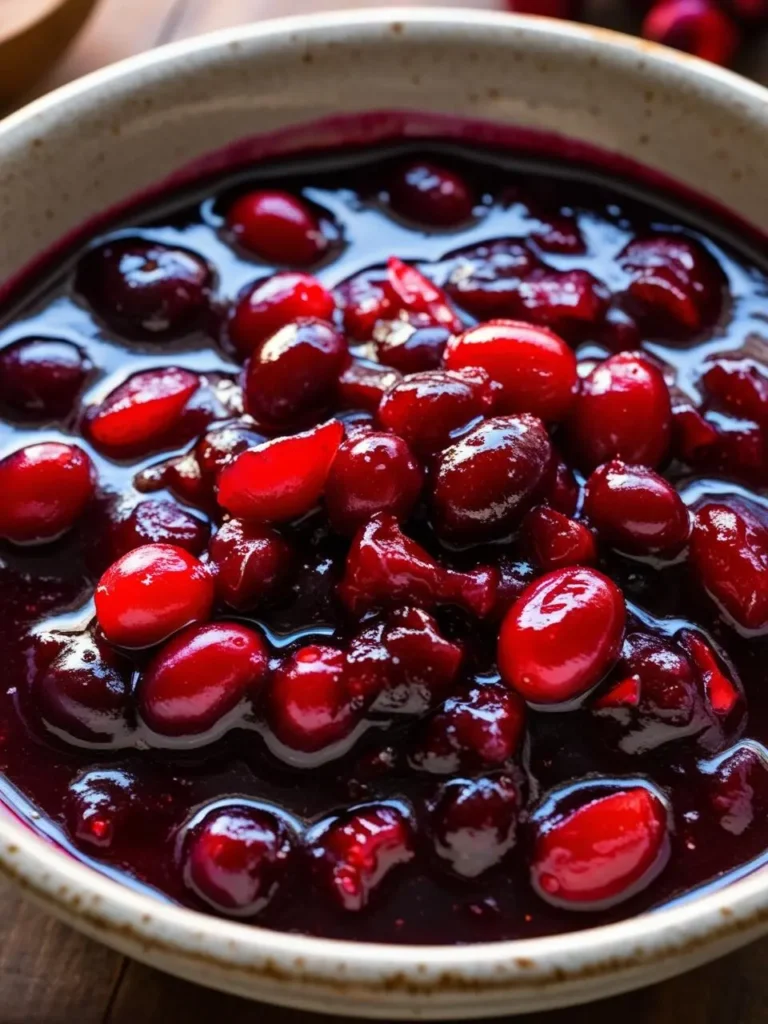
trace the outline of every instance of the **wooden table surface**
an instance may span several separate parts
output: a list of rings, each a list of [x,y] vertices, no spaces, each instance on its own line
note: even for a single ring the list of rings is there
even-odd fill
[[[8,886],[0,883],[0,1024],[146,1024],[193,1021],[197,1024],[243,1024],[257,1020],[262,1024],[321,1024],[323,1019],[311,1014],[272,1008],[216,993],[167,976],[125,958],[85,938],[23,900]],[[103,65],[152,46],[222,26],[238,24],[272,15],[345,7],[380,6],[379,0],[170,0],[103,0],[72,49],[34,90],[38,94]],[[518,1024],[675,1024],[683,1017],[685,1024],[766,1024],[768,1020],[768,938],[715,963],[655,987],[585,1007],[515,1019]],[[740,70],[768,84],[768,45],[754,38],[741,59]],[[612,27],[632,27],[618,0],[594,0],[594,19]],[[469,0],[442,0],[442,6],[469,6]],[[473,6],[493,8],[501,5],[492,0],[481,0]]]

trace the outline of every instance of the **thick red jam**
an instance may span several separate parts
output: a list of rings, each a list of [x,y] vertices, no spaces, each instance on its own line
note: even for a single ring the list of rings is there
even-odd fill
[[[757,257],[660,202],[582,173],[440,144],[341,153],[236,173],[113,226],[5,307],[0,333],[1,755],[4,799],[34,827],[97,868],[184,905],[281,930],[372,941],[461,943],[543,935],[601,924],[667,904],[756,868],[768,848],[768,347],[768,277]]]

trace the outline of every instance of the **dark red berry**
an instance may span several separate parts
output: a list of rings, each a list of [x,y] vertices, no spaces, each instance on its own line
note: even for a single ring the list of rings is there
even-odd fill
[[[448,328],[439,326],[415,326],[402,319],[380,325],[375,332],[376,355],[380,363],[394,368],[404,374],[409,374],[438,369],[448,340],[451,335]]]
[[[387,321],[398,318],[399,310],[394,298],[385,288],[386,272],[385,268],[375,268],[360,273],[341,283],[334,291],[335,300],[342,312],[345,331],[351,337],[359,341],[369,341],[373,338],[376,325],[381,321]]]
[[[558,452],[553,448],[552,458],[545,483],[541,492],[542,501],[559,512],[570,517],[574,515],[579,505],[581,490],[572,470]]]
[[[0,508],[0,537],[18,544],[35,544],[53,540],[70,530],[78,520],[88,504],[94,492],[95,470],[90,458],[79,446],[55,442],[41,442],[20,449],[0,461],[0,492],[4,496]]]
[[[69,785],[64,800],[64,816],[69,834],[76,844],[90,854],[103,853],[113,848],[117,840],[123,837],[127,826],[134,826],[140,821],[143,809],[138,794],[138,781],[132,773],[122,768],[100,768],[80,772]]]
[[[71,342],[56,338],[34,337],[17,341],[0,349],[0,401],[15,413],[36,418],[54,418],[67,416],[72,410],[79,394],[93,369],[93,365],[83,349]]]
[[[624,633],[625,607],[623,594],[614,582],[593,568],[563,568],[549,573],[528,587],[504,619],[499,637],[498,654],[499,669],[505,683],[535,705],[563,704],[576,700],[598,683],[614,665],[618,657]]]
[[[568,341],[575,342],[598,331],[608,309],[609,294],[605,285],[584,269],[558,271],[543,268],[533,270],[510,297],[509,303],[495,315],[547,328]]]
[[[534,560],[543,570],[548,571],[569,566],[594,564],[597,560],[597,551],[593,535],[584,523],[579,522],[548,506],[542,505],[534,508],[526,516],[523,522],[524,531]]]
[[[388,391],[403,378],[397,370],[359,361],[354,359],[340,375],[338,382],[338,396],[343,406],[348,409],[360,409],[375,412]]]
[[[163,499],[144,499],[128,509],[119,509],[110,529],[110,552],[113,560],[140,546],[157,543],[174,545],[198,556],[205,548],[211,531],[208,522],[172,501]]]
[[[262,190],[250,192],[240,197],[230,208],[227,215],[227,225],[237,241],[246,248],[268,262],[298,267],[310,265],[320,259],[327,252],[328,245],[317,216],[303,200],[287,192]]]
[[[228,335],[242,357],[248,356],[263,342],[285,326],[302,318],[311,318],[328,321],[333,318],[335,303],[333,297],[316,278],[304,273],[285,271],[256,282],[241,295],[229,321]]]
[[[230,519],[222,525],[210,544],[210,560],[214,573],[217,598],[238,611],[248,611],[261,606],[291,581],[295,561],[293,552],[284,539],[274,530],[267,526],[255,523],[246,523],[236,519]]]
[[[739,743],[713,759],[700,765],[700,769],[705,777],[710,808],[722,828],[733,835],[739,836],[763,820],[768,812],[768,750],[761,744],[751,739]]]
[[[728,65],[736,54],[740,41],[740,33],[733,21],[721,8],[708,0],[659,0],[650,10],[643,21],[642,34],[644,38],[681,50],[717,64]]]
[[[515,845],[520,805],[520,796],[516,783],[505,775],[493,778],[467,779],[453,779],[443,784],[432,804],[429,820],[429,826],[437,856],[447,864],[453,872],[461,877],[473,879],[501,863],[506,855]]]
[[[416,222],[436,227],[452,227],[467,221],[473,214],[474,198],[468,185],[461,176],[445,167],[423,161],[415,161],[400,167],[390,178],[387,188],[391,207],[400,215]]]
[[[709,367],[702,376],[702,382],[709,397],[730,414],[762,424],[768,422],[768,375],[762,365],[751,359],[724,359],[720,358]]]
[[[496,241],[486,242],[454,253],[451,258],[454,263],[446,287],[447,292],[456,303],[466,309],[479,320],[508,316],[510,309],[516,306],[520,283],[542,264],[523,240],[513,239],[501,239]]]

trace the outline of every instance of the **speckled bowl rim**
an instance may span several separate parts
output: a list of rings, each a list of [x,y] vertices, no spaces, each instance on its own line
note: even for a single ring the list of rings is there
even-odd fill
[[[768,932],[768,871],[762,870],[713,893],[693,897],[677,905],[610,925],[552,937],[458,946],[389,945],[315,938],[277,932],[225,920],[167,903],[122,884],[78,861],[8,813],[0,813],[0,871],[32,898],[80,930],[128,954],[188,978],[237,993],[299,1007],[383,1017],[470,1017],[553,1007],[615,993],[675,974]],[[617,60],[642,58],[660,69],[674,65],[697,80],[704,80],[748,106],[768,106],[768,90],[719,67],[615,32],[551,20],[454,9],[391,9],[293,17],[225,30],[162,47],[94,73],[36,101],[0,122],[0,146],[5,131],[32,122],[40,113],[64,106],[106,83],[132,80],[154,65],[191,54],[211,53],[270,34],[386,23],[452,26],[459,30],[469,20],[492,31],[524,28],[562,39],[595,40]]]

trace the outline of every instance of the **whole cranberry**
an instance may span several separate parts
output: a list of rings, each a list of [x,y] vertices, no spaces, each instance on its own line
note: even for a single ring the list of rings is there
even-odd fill
[[[576,360],[572,351],[561,338],[546,328],[509,320],[495,320],[474,327],[451,339],[445,352],[445,365],[450,371],[468,367],[482,367],[502,388],[495,400],[495,410],[501,413],[531,413],[546,421],[558,421],[564,418],[572,404],[577,384]]]
[[[42,419],[65,417],[71,413],[79,394],[93,369],[92,363],[82,348],[71,342],[56,338],[32,337],[13,342],[0,350],[0,401],[15,413]]]
[[[719,358],[707,368],[702,377],[702,383],[709,397],[728,412],[734,416],[761,424],[768,422],[768,373],[763,365],[751,359],[727,359]]]
[[[528,513],[523,521],[523,529],[535,562],[546,571],[577,565],[591,565],[597,561],[597,551],[593,535],[584,523],[579,522],[548,506],[542,505],[534,508]]]
[[[433,479],[432,505],[436,529],[443,538],[458,542],[468,542],[506,536],[517,526],[544,484],[552,456],[550,440],[541,420],[527,413],[488,419],[441,453],[436,461]]]
[[[349,737],[361,718],[362,706],[361,701],[349,692],[344,675],[344,653],[336,648],[318,645],[309,645],[293,653],[274,672],[267,697],[266,712],[267,723],[275,736],[288,749],[305,753],[315,753],[334,746]]]
[[[392,209],[405,218],[434,227],[454,227],[470,219],[473,212],[474,198],[466,181],[454,171],[434,163],[417,160],[401,166],[389,179],[387,190]]]
[[[261,606],[292,579],[295,562],[294,554],[285,540],[274,530],[267,526],[230,519],[222,525],[210,544],[210,561],[214,573],[217,598],[238,611],[248,611]]]
[[[736,836],[741,835],[757,823],[763,820],[768,812],[768,750],[761,744],[751,739],[737,744],[711,760],[700,764],[700,770],[705,777],[710,808],[723,829]]]
[[[116,840],[123,837],[127,826],[132,826],[140,819],[142,811],[138,790],[138,781],[134,774],[122,768],[98,768],[81,771],[68,786],[63,805],[64,817],[69,834],[76,844],[90,854],[108,851],[114,847]]]
[[[259,190],[247,193],[234,202],[227,213],[227,225],[237,241],[244,247],[268,262],[290,266],[306,266],[318,261],[327,252],[328,244],[317,217],[309,205],[298,197],[282,191]]]
[[[463,652],[460,646],[445,639],[433,617],[420,609],[405,606],[392,611],[386,621],[367,627],[352,640],[346,652],[345,679],[349,693],[355,698],[359,698],[371,713],[421,715],[439,702],[455,683],[462,663]]]
[[[180,421],[189,401],[200,386],[200,377],[196,373],[175,367],[160,367],[134,374],[105,397],[99,404],[88,407],[83,429],[95,447],[107,454],[122,456],[141,454],[164,447]]]
[[[349,358],[345,340],[332,325],[322,320],[303,318],[283,327],[254,350],[247,367],[245,387],[246,408],[258,421],[270,424],[290,424],[302,419],[315,418],[326,409],[335,390],[337,379]]]
[[[238,454],[225,465],[218,478],[217,501],[226,511],[238,518],[268,522],[280,522],[298,518],[311,510],[318,502],[324,490],[329,471],[343,438],[344,428],[340,421],[332,419],[301,434],[279,437]]]
[[[386,804],[372,804],[350,809],[343,815],[315,828],[309,838],[314,878],[318,889],[341,909],[348,911],[362,911],[379,891],[384,881],[396,868],[409,862],[414,856],[413,828],[409,819],[398,806]]]
[[[390,513],[400,520],[407,518],[418,499],[423,481],[423,474],[404,440],[398,436],[372,431],[343,442],[339,448],[326,482],[325,501],[331,523],[341,533],[353,534],[374,515],[380,512]]]
[[[524,240],[516,239],[499,239],[455,252],[450,257],[454,263],[446,285],[447,292],[458,305],[468,310],[473,316],[482,321],[509,315],[509,310],[516,306],[520,283],[542,265]]]
[[[35,706],[47,726],[71,738],[92,743],[105,743],[121,738],[128,730],[127,716],[131,674],[130,665],[98,637],[87,632],[59,636],[59,652],[32,681],[32,693]]]
[[[297,841],[294,828],[280,815],[265,807],[243,802],[229,802],[210,810],[185,833],[183,851],[183,875],[185,886],[219,912],[238,917],[249,917],[259,913],[266,907],[286,878],[292,862]]]
[[[377,514],[358,532],[348,552],[344,577],[339,586],[339,596],[353,615],[362,616],[371,608],[397,606],[404,603],[427,609],[443,604],[455,605],[479,617],[487,616],[494,607],[498,575],[495,569],[480,568],[466,572],[459,572],[441,566],[421,547],[402,533],[396,519],[390,514]]]
[[[521,796],[515,783],[510,777],[500,776],[495,778],[465,779],[452,779],[441,786],[430,810],[429,826],[437,856],[447,864],[453,872],[461,877],[473,879],[501,863],[506,855],[515,845]]]
[[[173,247],[139,238],[117,238],[88,251],[79,261],[75,277],[75,290],[112,329],[130,338],[160,341],[185,334],[199,327],[207,311],[213,280],[212,270],[201,257],[186,249]]]
[[[568,440],[577,460],[587,470],[613,458],[619,458],[630,464],[641,464],[654,469],[665,458],[670,443],[671,421],[671,405],[669,392],[661,371],[642,353],[623,352],[610,357],[595,368],[582,383],[566,426]]]
[[[472,367],[457,371],[430,371],[408,375],[394,385],[382,398],[377,415],[382,426],[403,438],[414,451],[421,455],[428,455],[447,447],[456,433],[492,411],[496,389],[485,370]]]
[[[500,685],[483,683],[474,686],[465,694],[447,699],[440,710],[429,719],[420,738],[411,751],[409,761],[414,768],[431,773],[449,775],[461,770],[474,771],[506,767],[518,753],[524,735],[526,716],[526,705],[517,694]]]
[[[405,317],[414,316],[429,324],[442,326],[455,333],[463,329],[463,322],[453,309],[445,292],[431,281],[415,267],[407,264],[392,255],[388,260],[386,278],[383,284],[384,292],[389,301],[389,307]]]
[[[163,499],[144,499],[125,511],[120,508],[110,530],[110,551],[114,560],[143,545],[158,543],[174,545],[198,556],[205,548],[211,532],[208,522],[172,501]]]
[[[402,379],[400,372],[392,368],[383,367],[353,359],[343,371],[338,379],[337,390],[339,400],[345,408],[364,410],[375,412],[388,391]]]
[[[402,319],[385,324],[386,330],[377,329],[374,333],[377,359],[380,363],[394,368],[404,374],[408,374],[439,369],[446,345],[451,333],[445,326],[415,326]]]
[[[569,784],[547,795],[531,816],[532,850],[530,864],[531,883],[538,894],[549,903],[572,910],[592,911],[614,906],[646,888],[664,870],[670,854],[670,814],[666,799],[660,790],[641,779],[626,778],[617,781],[592,779]]]
[[[659,0],[648,12],[643,22],[642,33],[644,38],[681,50],[717,64],[728,65],[736,54],[740,41],[740,32],[727,13],[709,0]]]
[[[149,544],[135,549],[116,561],[102,576],[95,591],[96,614],[102,631],[111,643],[128,648],[142,648],[158,644],[186,626],[208,619],[214,599],[214,583],[210,572],[199,560],[179,547],[166,544]]]
[[[768,569],[768,518],[759,507],[742,499],[730,499],[721,502],[707,501],[695,510],[690,546],[690,563],[702,585],[723,613],[740,629],[749,633],[764,632],[768,627],[768,589],[765,582]]]
[[[499,669],[505,683],[535,705],[558,705],[575,701],[602,680],[618,659],[624,632],[625,606],[623,594],[613,581],[593,568],[577,567],[556,570],[543,576],[528,587],[504,619],[499,637],[498,652]]]
[[[232,313],[228,327],[229,337],[241,356],[247,357],[264,341],[286,325],[302,318],[311,318],[327,321],[332,320],[335,307],[334,298],[316,278],[304,273],[285,271],[255,282],[240,297]]]
[[[673,557],[687,544],[691,528],[688,510],[674,487],[651,469],[642,466],[628,465],[617,459],[598,467],[587,480],[584,510],[602,540],[628,554]]]
[[[695,240],[676,234],[659,234],[631,241],[618,257],[619,264],[629,276],[626,298],[629,310],[645,330],[661,335],[669,334],[686,337],[709,327],[716,321],[722,307],[726,284],[724,275],[712,256]],[[659,11],[679,14],[688,5],[702,9],[709,6],[706,0],[663,0],[652,12],[646,24],[659,21]],[[713,7],[717,17],[728,19]]]
[[[90,458],[80,446],[55,442],[42,442],[22,448],[0,460],[0,491],[4,496],[0,509],[0,537],[17,544],[35,544],[54,540],[72,528],[78,520],[88,504],[94,492],[95,470]]]

